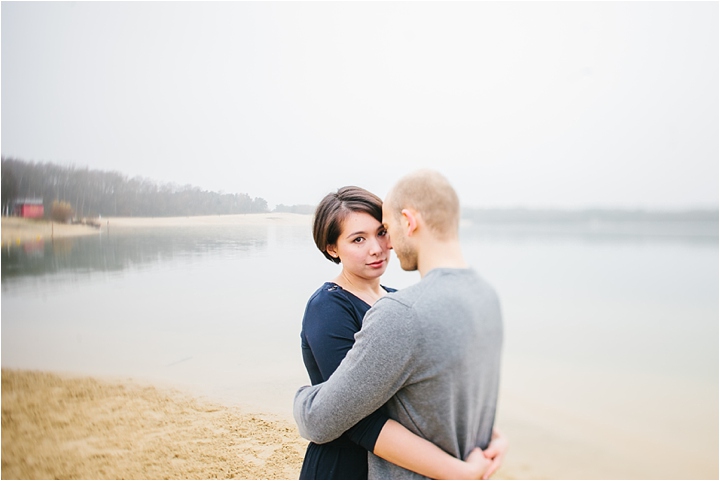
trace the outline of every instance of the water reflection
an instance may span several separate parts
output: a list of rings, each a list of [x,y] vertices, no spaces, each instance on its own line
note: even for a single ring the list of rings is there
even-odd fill
[[[131,268],[144,268],[156,263],[182,259],[199,259],[208,255],[234,256],[260,252],[268,246],[268,226],[186,226],[182,227],[148,228],[115,228],[111,233],[85,237],[55,239],[51,241],[40,240],[3,248],[1,262],[3,291],[9,288],[15,279],[71,272],[116,272]]]

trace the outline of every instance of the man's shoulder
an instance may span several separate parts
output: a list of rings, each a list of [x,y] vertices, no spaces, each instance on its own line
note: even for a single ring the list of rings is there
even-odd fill
[[[494,292],[494,288],[481,276],[473,269],[436,268],[430,271],[420,282],[385,296],[381,300],[386,298],[406,307],[413,307],[417,302],[438,297],[445,297],[446,291],[485,290]]]
[[[422,292],[425,288],[421,281],[408,287],[389,292],[374,304],[373,309],[380,308],[380,309],[401,310],[411,309],[417,301],[417,299],[422,297]]]
[[[473,269],[449,269],[441,268],[432,270],[418,283],[383,297],[375,305],[377,309],[393,312],[397,315],[405,311],[411,316],[418,312],[421,317],[423,312],[435,311],[438,306],[446,305],[473,304],[490,300],[499,302],[495,288]]]
[[[428,295],[446,296],[448,292],[467,293],[475,293],[482,291],[489,293],[494,293],[495,289],[473,268],[438,268],[429,272],[424,280],[427,280],[428,290]]]
[[[422,282],[420,282],[387,294],[378,300],[368,312],[363,322],[364,326],[368,321],[382,320],[383,328],[388,329],[395,329],[401,324],[412,324],[416,316],[419,301],[424,298],[424,293],[429,287]]]

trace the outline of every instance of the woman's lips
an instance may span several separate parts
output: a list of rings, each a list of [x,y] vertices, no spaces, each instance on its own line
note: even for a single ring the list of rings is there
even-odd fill
[[[373,268],[377,268],[382,267],[385,262],[385,260],[381,260],[376,262],[370,263],[367,265]]]

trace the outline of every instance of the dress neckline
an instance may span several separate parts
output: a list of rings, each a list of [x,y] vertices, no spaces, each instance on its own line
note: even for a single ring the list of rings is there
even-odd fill
[[[343,288],[343,287],[336,283],[331,281],[327,281],[326,284],[328,284],[343,291],[343,292],[347,293],[352,296],[366,305],[370,307],[372,307],[372,305],[368,303],[350,291],[346,289]],[[390,292],[386,287],[381,284],[382,289],[387,293],[391,293]]]

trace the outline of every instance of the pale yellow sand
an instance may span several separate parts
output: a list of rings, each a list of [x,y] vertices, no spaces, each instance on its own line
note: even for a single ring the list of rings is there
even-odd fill
[[[59,376],[54,374],[2,369],[2,479],[201,479],[224,478],[253,479],[297,479],[306,443],[298,434],[294,425],[273,416],[254,414],[192,398],[182,393],[130,382],[104,382],[89,378]]]
[[[2,243],[3,246],[10,244],[22,244],[27,242],[31,242],[86,235],[99,235],[100,229],[85,225],[62,224],[46,220],[42,220],[28,219],[16,217],[2,217],[1,233]]]

